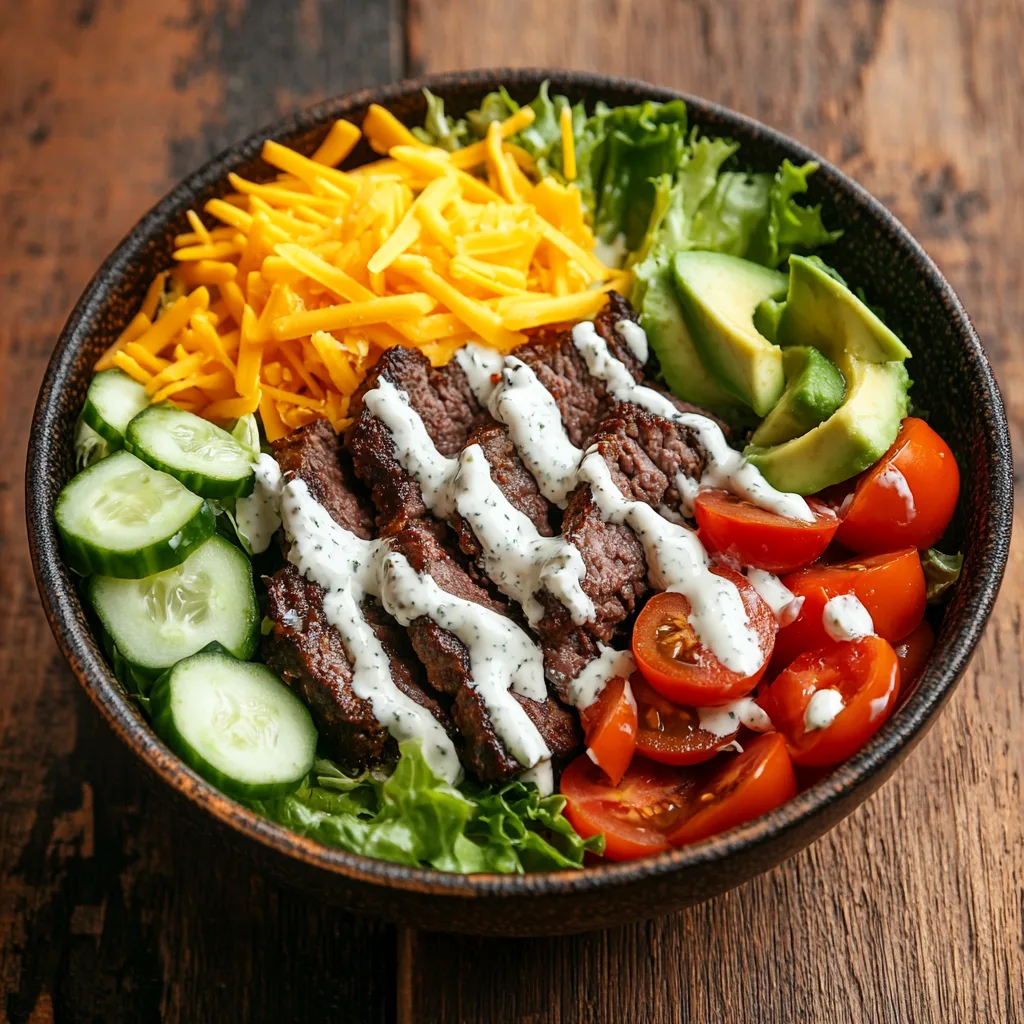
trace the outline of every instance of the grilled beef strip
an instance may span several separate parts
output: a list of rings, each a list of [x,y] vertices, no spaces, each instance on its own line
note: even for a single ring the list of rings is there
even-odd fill
[[[308,704],[319,732],[323,751],[351,772],[398,759],[397,743],[375,719],[371,702],[357,696],[352,687],[352,667],[339,634],[324,618],[322,587],[305,579],[290,562],[265,581],[268,592],[268,615],[274,622],[274,628],[262,641],[264,659]],[[365,539],[372,537],[372,508],[356,488],[351,468],[342,461],[338,437],[326,421],[316,421],[273,444],[274,455],[285,472],[304,481],[314,497],[342,527]],[[451,732],[451,722],[443,707],[425,692],[423,669],[413,652],[407,635],[372,598],[363,605],[363,613],[388,655],[392,677],[401,691],[426,708]]]
[[[522,767],[505,749],[493,728],[485,705],[473,683],[468,651],[458,638],[426,616],[413,622],[408,631],[413,648],[426,668],[427,677],[437,690],[452,697],[451,715],[462,740],[461,753],[464,765],[485,782],[503,782],[522,772]],[[480,605],[499,614],[507,614],[508,610],[474,582],[445,549],[440,539],[441,525],[429,519],[408,525],[389,539],[390,550],[403,554],[417,573],[430,575],[441,589],[454,596]],[[576,716],[553,700],[538,702],[512,693],[544,739],[556,760],[562,761],[578,748],[582,739]]]

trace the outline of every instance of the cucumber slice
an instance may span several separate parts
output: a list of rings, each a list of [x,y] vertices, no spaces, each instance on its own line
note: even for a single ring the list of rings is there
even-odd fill
[[[152,406],[137,415],[128,426],[124,446],[146,463],[173,476],[195,493],[208,498],[231,498],[250,494],[255,483],[251,453],[228,433],[212,423],[186,411],[169,406]]]
[[[206,650],[179,663],[159,678],[153,689],[150,706],[157,734],[198,773],[230,796],[260,800],[297,789],[313,766],[318,735],[306,705],[268,668],[262,664],[238,661],[222,651]]]
[[[70,567],[84,575],[95,572],[120,578],[138,579],[180,564],[215,531],[215,517],[210,507],[171,476],[158,472],[125,451],[118,451],[75,476],[63,489],[55,506],[55,517]]]
[[[126,429],[130,421],[140,412],[149,406],[150,401],[143,386],[116,367],[99,372],[92,378],[81,415],[88,425],[116,448],[122,447]]]
[[[259,616],[250,561],[240,549],[216,535],[194,550],[181,565],[139,580],[94,576],[87,582],[87,595],[108,636],[139,682],[154,680],[161,672],[216,641],[236,657],[245,660],[254,655],[258,640]]]

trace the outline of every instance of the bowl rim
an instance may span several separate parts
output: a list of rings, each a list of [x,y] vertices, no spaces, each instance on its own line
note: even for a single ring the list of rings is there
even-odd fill
[[[471,71],[437,73],[343,94],[286,115],[229,147],[183,179],[140,219],[95,272],[63,328],[44,375],[32,420],[26,468],[26,515],[32,564],[44,610],[56,639],[75,676],[113,730],[154,775],[210,814],[219,824],[279,854],[352,881],[412,892],[465,897],[562,895],[619,886],[700,867],[764,845],[800,827],[860,786],[919,738],[964,673],[994,605],[1007,561],[1012,520],[1013,480],[1007,419],[995,378],[969,316],[934,262],[897,218],[861,186],[804,145],[750,117],[701,98],[639,80],[549,68],[488,68]],[[821,165],[814,178],[828,191],[844,191],[911,260],[944,303],[954,327],[973,356],[992,427],[985,453],[991,475],[989,524],[978,555],[986,571],[959,584],[965,590],[957,631],[932,651],[916,690],[863,749],[825,778],[765,816],[694,845],[636,861],[589,866],[584,870],[515,875],[465,875],[405,866],[329,848],[268,821],[231,800],[193,772],[156,737],[119,686],[78,614],[79,597],[66,583],[51,511],[34,483],[53,474],[56,455],[47,440],[60,416],[58,383],[69,372],[88,322],[106,300],[110,285],[130,262],[129,254],[183,208],[193,194],[220,181],[231,168],[258,155],[263,140],[305,131],[374,101],[386,105],[427,87],[443,95],[451,86],[539,85],[545,78],[569,89],[633,91],[639,99],[683,99],[698,123],[702,115],[767,140],[801,161],[815,160]]]

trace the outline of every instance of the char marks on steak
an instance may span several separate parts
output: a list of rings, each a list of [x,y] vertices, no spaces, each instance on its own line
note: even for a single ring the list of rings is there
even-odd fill
[[[433,688],[452,697],[451,715],[462,740],[461,756],[465,765],[484,782],[503,782],[520,773],[523,769],[508,752],[494,730],[485,705],[473,682],[468,650],[458,638],[429,618],[423,617],[410,623],[409,637]],[[445,549],[439,537],[438,524],[425,520],[411,524],[391,537],[389,543],[391,550],[403,554],[416,573],[429,575],[440,588],[455,597],[475,603],[497,614],[507,614],[507,608],[474,582]],[[575,716],[552,699],[539,702],[514,694],[547,743],[554,757],[564,759],[578,746],[581,738]]]
[[[352,772],[397,759],[397,744],[374,716],[371,702],[357,696],[352,687],[353,670],[340,635],[326,620],[323,606],[324,590],[317,584],[307,581],[290,562],[265,581],[269,598],[267,614],[276,624],[262,643],[264,659],[308,704],[318,729],[324,751]],[[351,468],[341,449],[339,439],[327,421],[317,420],[271,445],[283,472],[304,482],[312,495],[339,525],[366,540],[373,536],[373,507],[359,490]],[[406,695],[429,710],[451,732],[451,722],[441,705],[423,690],[424,672],[413,652],[407,635],[372,598],[363,603],[364,616],[388,654],[393,681]]]

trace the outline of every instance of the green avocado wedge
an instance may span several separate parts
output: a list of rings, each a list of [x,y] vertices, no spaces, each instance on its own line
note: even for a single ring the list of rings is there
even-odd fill
[[[844,355],[839,358],[838,366],[847,383],[846,399],[836,412],[826,420],[802,435],[772,446],[749,445],[744,454],[776,489],[807,495],[850,478],[874,463],[883,455],[897,435],[900,423],[907,413],[910,380],[903,362],[869,362]]]
[[[683,322],[688,330],[703,367],[727,394],[752,408],[758,416],[764,416],[775,406],[785,387],[781,349],[759,333],[753,323],[754,311],[764,299],[782,299],[787,293],[787,279],[783,274],[735,256],[705,251],[683,251],[675,254],[672,261],[672,274]]]
[[[826,420],[842,405],[846,390],[845,380],[835,364],[814,347],[794,346],[783,350],[783,366],[787,388],[778,402],[751,437],[751,444],[758,446],[778,445],[804,434]]]
[[[807,257],[793,255],[789,261],[790,272],[786,302],[778,318],[775,339],[782,346],[794,345],[813,346],[835,361],[843,354],[866,362],[879,363],[906,359],[912,354],[901,340],[882,322],[877,315],[848,288]]]
[[[651,347],[657,356],[665,383],[678,398],[720,413],[736,405],[734,397],[720,386],[703,365],[701,358],[683,318],[673,285],[671,268],[666,261],[649,277],[640,310],[640,325],[645,330]]]

